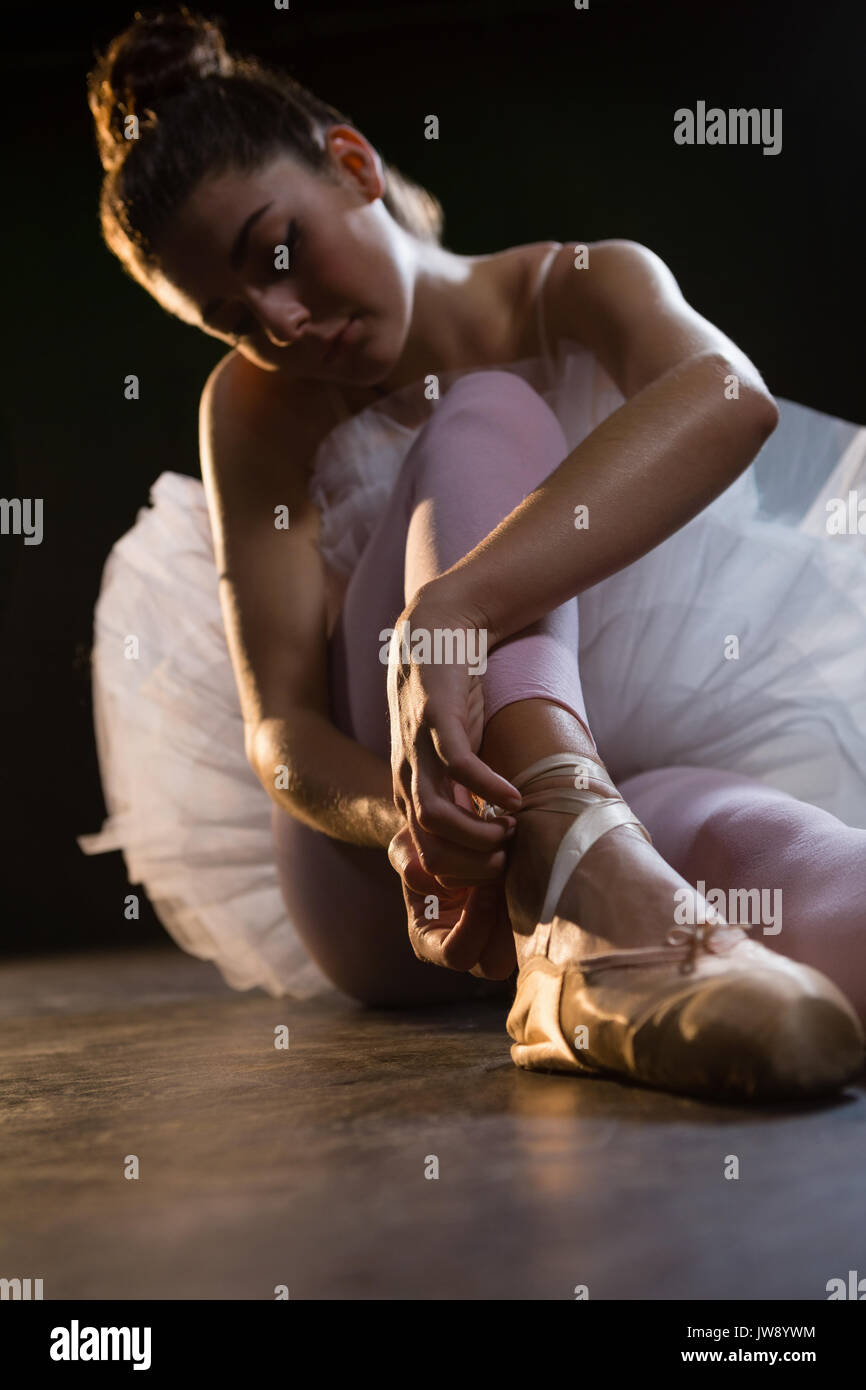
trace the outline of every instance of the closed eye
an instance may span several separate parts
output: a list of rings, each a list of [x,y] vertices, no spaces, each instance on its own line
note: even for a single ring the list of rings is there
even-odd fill
[[[276,276],[287,274],[294,270],[296,250],[298,239],[298,224],[293,217],[288,225],[284,244],[288,252],[288,268],[278,264],[277,246],[269,246],[266,251],[268,270]],[[254,315],[248,313],[226,332],[235,344],[254,333],[259,325]]]
[[[276,275],[282,275],[293,272],[295,268],[295,258],[298,239],[298,228],[295,219],[291,219],[288,226],[284,242],[279,246],[267,248],[266,252],[268,269]],[[283,248],[289,253],[286,258]],[[287,258],[288,265],[284,264]]]

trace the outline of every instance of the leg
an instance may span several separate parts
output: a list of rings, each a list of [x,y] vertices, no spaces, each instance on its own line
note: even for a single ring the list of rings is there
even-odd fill
[[[283,896],[292,925],[323,972],[340,991],[365,1004],[381,1007],[406,1007],[483,997],[493,991],[489,982],[442,970],[416,960],[409,943],[401,885],[383,850],[353,845],[330,837],[306,825],[274,806],[271,817],[277,867]]]
[[[404,604],[419,587],[458,561],[494,529],[565,457],[569,449],[557,419],[537,394],[515,374],[493,371],[469,374],[454,383],[407,455],[393,493],[350,580],[339,622],[333,635],[330,677],[335,722],[345,732],[386,759],[391,753],[384,669],[378,661],[379,631],[393,625]],[[483,682],[487,720],[512,701],[539,696],[568,710],[585,724],[586,715],[576,659],[578,635],[577,601],[572,599],[489,654]]]
[[[453,387],[446,401],[453,409],[436,417],[431,449],[423,452],[414,471],[406,559],[406,594],[455,563],[562,460],[569,449],[558,422],[541,398],[519,379],[497,372],[467,376]],[[480,755],[496,770],[509,778],[548,753],[568,751],[600,759],[587,722],[578,668],[578,605],[573,599],[490,652],[484,682],[486,724]],[[622,946],[657,943],[670,928],[675,891],[690,893],[690,886],[632,827],[614,829],[589,851],[561,901],[562,920],[552,949],[554,957],[565,958],[584,953],[588,933]],[[533,924],[564,827],[560,818],[531,810],[521,814],[509,871],[509,903],[514,902],[518,963],[534,949],[530,934],[517,928],[517,919]],[[589,782],[600,795],[616,795],[613,787],[602,781]]]
[[[469,374],[454,384],[410,449],[390,498],[351,579],[329,649],[329,678],[334,722],[343,732],[386,759],[391,751],[384,667],[379,661],[380,631],[393,625],[407,598],[426,580],[442,572],[476,545],[566,456],[567,446],[556,418],[536,393],[512,373]],[[383,851],[352,846],[316,832],[274,807],[272,821],[282,891],[291,920],[325,974],[344,992],[371,1003],[395,1004],[475,997],[491,987],[471,977],[435,970],[416,960],[409,945],[401,886]],[[559,713],[582,749],[595,747],[581,721],[585,716],[577,669],[577,604],[573,600],[490,654],[484,687],[490,716],[510,701],[536,697],[534,702]]]
[[[432,448],[423,452],[414,471],[406,559],[407,595],[460,559],[561,462],[569,448],[556,418],[537,394],[512,375],[491,373],[464,377],[448,394],[451,410],[436,417]],[[483,681],[486,722],[481,757],[508,778],[548,753],[565,751],[586,754],[601,762],[588,725],[578,669],[578,604],[573,599],[490,652]],[[576,879],[562,899],[563,919],[553,953],[565,957],[583,953],[586,936],[574,923],[585,920],[593,932],[627,946],[657,941],[669,927],[674,890],[689,891],[689,885],[633,830],[627,827],[610,832],[585,858],[580,881]],[[541,902],[533,900],[547,883],[551,864],[565,827],[543,812],[522,813],[512,853],[508,887],[512,901],[524,908],[512,917],[532,921]],[[517,930],[518,962],[533,949],[525,931]],[[607,783],[591,781],[591,788],[603,795],[616,794]],[[616,895],[608,891],[611,874],[621,878]]]
[[[335,723],[347,734],[387,759],[390,749],[384,666],[378,661],[381,629],[392,626],[407,597],[473,548],[561,461],[568,449],[558,421],[538,395],[514,374],[490,372],[468,375],[455,383],[407,456],[395,488],[351,580],[332,644],[330,678]],[[410,954],[400,887],[383,854],[334,842],[274,811],[284,892],[292,914],[312,953],[333,980],[350,993],[379,998],[383,989],[401,999],[417,987],[426,991],[431,972]],[[483,680],[487,721],[481,756],[508,777],[549,752],[566,750],[598,756],[586,719],[578,668],[578,610],[572,599],[491,652]],[[586,856],[581,897],[575,883],[565,899],[557,949],[566,954],[579,953],[584,942],[575,921],[591,922],[592,930],[624,946],[656,941],[670,925],[672,894],[689,887],[636,832],[626,827],[612,832]],[[529,899],[544,885],[564,826],[543,813],[529,813],[522,818],[512,878],[524,879]],[[332,862],[341,876],[354,866],[346,885],[347,912],[341,912],[333,887],[331,918],[322,917],[320,884]],[[303,865],[322,860],[320,880],[310,882]],[[455,976],[438,979],[441,989],[456,988]],[[617,894],[607,892],[611,874],[618,878]],[[593,788],[610,796],[614,792],[601,781]],[[527,942],[518,941],[518,959]],[[360,918],[355,903],[365,904]]]
[[[744,779],[720,774],[717,784],[700,769],[669,769],[626,780],[620,787],[630,806],[656,832],[657,846],[647,844],[632,825],[604,829],[608,808],[593,806],[584,830],[582,792],[577,795],[567,860],[555,855],[563,833],[543,824],[573,811],[568,786],[578,767],[540,719],[537,700],[505,707],[485,730],[485,743],[499,747],[491,762],[526,791],[513,762],[515,747],[527,745],[525,735],[509,739],[505,721],[528,720],[534,754],[557,753],[554,769],[535,773],[522,811],[505,882],[520,967],[516,996],[507,1020],[514,1062],[527,1069],[616,1074],[687,1094],[760,1102],[828,1095],[863,1071],[866,1006],[862,950],[854,942],[866,876],[861,868],[851,890],[839,876],[862,862],[866,832],[850,830],[826,814],[775,791],[767,801]],[[778,892],[758,896],[757,911],[744,910],[744,890],[767,886],[762,864],[772,865],[769,888],[804,884],[803,857],[828,853],[827,865],[797,900],[792,932],[783,946],[722,924],[779,923]],[[837,933],[816,950],[808,936],[817,916],[835,912]],[[541,911],[542,896],[554,865],[570,873],[566,882],[555,872],[557,902]],[[837,948],[847,932],[856,969],[844,967]],[[754,853],[756,830],[763,838],[764,861]],[[683,772],[696,779],[690,789],[675,779]],[[719,901],[712,888],[737,888]]]
[[[599,988],[570,966],[586,947],[657,944],[671,921],[674,891],[697,897],[692,889],[631,826],[617,825],[589,847],[561,897],[556,925],[540,957],[515,932],[522,972],[508,1024],[520,1065],[573,1070],[611,1069],[677,1089],[714,1093],[732,1086],[737,1094],[809,1093],[837,1086],[862,1062],[862,1034],[840,994],[798,966],[768,971],[771,954],[746,941],[739,967],[708,957],[696,966],[688,990],[668,964],[637,969],[624,984],[621,969],[602,964]],[[538,396],[507,374],[488,373],[458,382],[414,445],[389,504],[354,576],[331,655],[335,720],[346,733],[386,756],[390,744],[378,631],[392,625],[405,597],[483,538],[565,454],[559,426]],[[595,751],[585,718],[577,671],[576,606],[572,602],[491,655],[484,685],[488,714],[481,754],[508,777],[547,752]],[[377,889],[361,906],[346,900],[348,879],[329,883],[326,903],[307,886],[306,903],[299,896],[308,864],[296,857],[300,886],[288,872],[283,879],[287,905],[312,952],[341,987],[363,998],[417,1001],[418,963],[410,956],[401,909],[392,924],[385,922]],[[542,806],[524,808],[508,871],[509,904],[522,896],[521,872],[531,865],[524,897],[540,899],[558,839]],[[589,1037],[594,1061],[577,1060],[570,1043],[576,1019]],[[389,873],[380,851],[357,851],[374,858],[384,892]],[[303,829],[283,816],[276,834],[293,834]],[[351,938],[338,926],[341,913],[354,923]],[[293,892],[309,914],[303,923],[293,906]],[[397,591],[403,560],[406,587]],[[525,936],[534,936],[531,911]]]
[[[733,773],[688,767],[671,767],[642,773],[622,783],[620,791],[650,831],[660,852],[690,883],[705,882],[708,891],[719,888],[728,898],[738,890],[767,890],[766,905],[780,904],[781,931],[766,935],[760,925],[751,934],[769,948],[822,971],[846,994],[862,1018],[866,1019],[866,831],[846,826],[829,813],[754,780]]]

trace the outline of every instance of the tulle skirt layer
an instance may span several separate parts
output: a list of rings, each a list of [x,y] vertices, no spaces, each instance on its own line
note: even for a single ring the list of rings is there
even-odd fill
[[[857,498],[866,498],[866,429],[781,400],[782,422],[750,469],[712,506],[647,556],[580,597],[580,666],[591,724],[602,754],[618,779],[649,768],[687,764],[740,771],[830,811],[852,826],[866,827],[866,513],[856,529]],[[100,833],[79,837],[86,854],[122,849],[130,882],[144,886],[162,923],[185,951],[216,963],[231,986],[305,997],[328,987],[293,930],[279,890],[270,829],[271,803],[246,761],[240,707],[222,624],[211,534],[202,484],[195,479],[163,472],[132,529],[116,543],[107,561],[95,614],[92,664],[96,737],[108,816]],[[361,552],[383,495],[382,467],[394,478],[412,437],[398,430],[388,459],[380,448],[370,484],[344,488],[330,518],[332,561],[345,576]],[[579,363],[562,368],[554,389],[546,392],[572,446],[618,404],[616,395]],[[351,421],[355,462],[378,442]],[[327,465],[318,482],[327,491]],[[843,529],[839,501],[848,508]]]

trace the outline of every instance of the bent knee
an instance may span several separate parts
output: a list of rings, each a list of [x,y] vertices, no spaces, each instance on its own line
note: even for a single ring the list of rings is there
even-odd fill
[[[499,368],[466,373],[448,388],[422,431],[414,448],[415,464],[423,470],[432,463],[438,469],[456,468],[464,479],[468,460],[476,474],[485,466],[485,460],[500,473],[510,457],[518,461],[523,484],[536,485],[568,454],[568,445],[558,418],[540,395],[519,375]]]
[[[561,432],[561,427],[555,414],[542,397],[520,374],[499,368],[488,368],[466,373],[452,383],[443,396],[437,414],[448,412],[480,411],[486,418],[503,421],[511,429],[522,430],[529,427],[537,429],[540,423]]]

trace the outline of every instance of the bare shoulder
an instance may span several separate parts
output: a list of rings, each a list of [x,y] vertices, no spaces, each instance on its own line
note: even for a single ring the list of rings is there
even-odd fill
[[[278,373],[260,370],[233,349],[212,370],[202,390],[199,415],[201,458],[205,485],[236,488],[242,482],[253,492],[259,480],[269,486],[277,473],[285,482],[305,486],[319,444],[334,423],[333,407],[324,391],[314,382],[289,379]]]
[[[567,337],[591,347],[597,338],[599,318],[640,313],[649,305],[681,300],[679,288],[673,274],[662,259],[646,245],[626,239],[607,239],[588,243],[576,241],[564,243],[551,264],[544,289],[545,318],[552,338]]]
[[[563,337],[589,346],[596,337],[596,321],[600,315],[610,314],[615,303],[640,302],[643,297],[678,291],[676,284],[663,262],[648,248],[630,240],[612,239],[588,243],[547,241],[530,244],[499,253],[505,294],[515,309],[516,357],[540,351],[537,322],[539,295],[547,335],[552,347]],[[539,290],[539,279],[544,271],[544,278]]]
[[[626,399],[662,374],[697,355],[709,355],[726,364],[735,364],[741,379],[750,381],[760,393],[768,394],[756,370],[732,340],[686,301],[672,271],[658,254],[646,246],[623,238],[596,242],[565,244],[554,259],[544,290],[544,311],[550,340],[569,339],[590,349]]]
[[[554,251],[560,253],[564,249],[560,242],[548,241],[523,245],[497,253],[491,258],[497,262],[501,273],[501,290],[503,301],[513,316],[514,346],[510,356],[514,359],[533,355],[540,351],[537,330],[537,295],[540,273],[545,262]],[[554,266],[550,265],[545,280],[545,293]]]

